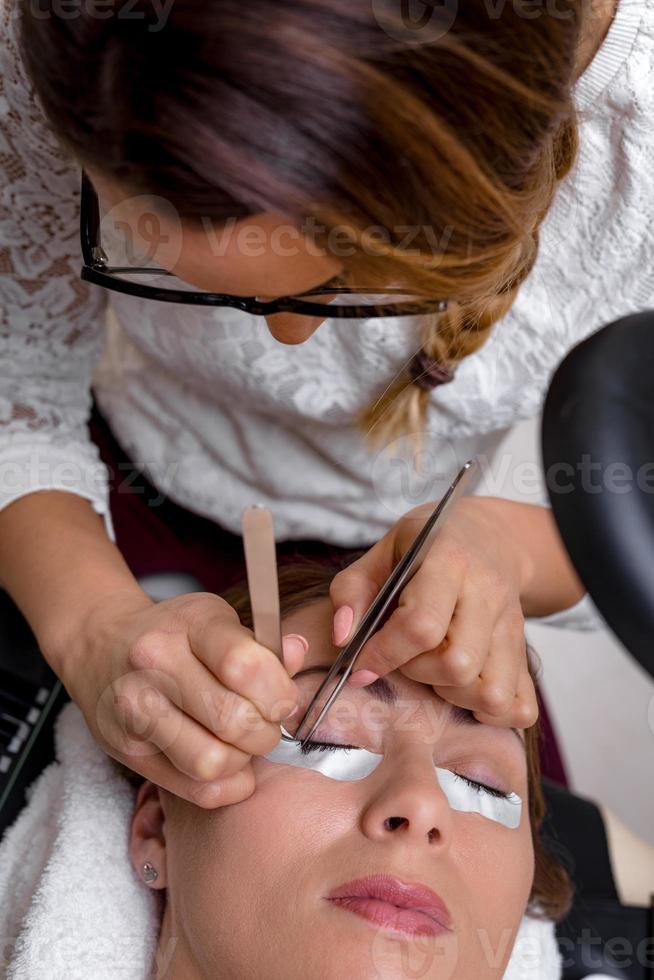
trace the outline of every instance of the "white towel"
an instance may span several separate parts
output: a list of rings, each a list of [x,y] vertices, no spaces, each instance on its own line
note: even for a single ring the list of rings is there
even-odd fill
[[[28,803],[0,844],[0,931],[5,947],[0,977],[15,980],[145,980],[151,976],[160,923],[161,896],[144,885],[133,870],[128,857],[128,833],[135,792],[95,742],[77,706],[71,702],[63,708],[55,724],[56,758],[30,787]],[[560,980],[561,970],[553,923],[524,916],[504,980]]]
[[[9,980],[144,980],[149,976],[158,934],[158,897],[139,880],[129,861],[127,848],[129,822],[135,791],[112,767],[108,758],[94,740],[77,706],[71,702],[62,709],[55,727],[56,761],[51,763],[30,788],[29,802],[0,843],[0,926],[6,950],[1,975]],[[17,938],[13,953],[6,945]]]

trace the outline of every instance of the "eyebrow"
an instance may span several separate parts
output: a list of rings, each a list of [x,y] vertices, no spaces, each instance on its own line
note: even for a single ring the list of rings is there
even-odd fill
[[[391,706],[396,705],[399,699],[399,693],[396,687],[388,678],[381,677],[365,687],[357,689],[369,694],[374,699]],[[449,707],[449,718],[453,724],[475,726],[482,724],[474,715],[471,710],[447,702]],[[294,679],[307,675],[320,672],[328,672],[333,664],[317,665],[301,670],[294,675]],[[511,728],[511,729],[525,749],[525,740],[521,737],[519,729]],[[336,674],[342,674],[346,668],[341,667]]]
[[[392,706],[397,703],[399,696],[397,689],[391,682],[385,678],[379,678],[366,687],[360,689],[371,695],[373,699]],[[333,665],[329,664],[326,665],[316,665],[302,670],[296,673],[293,678],[295,680],[302,676],[320,672],[328,672]],[[341,667],[336,674],[342,674],[345,668]]]

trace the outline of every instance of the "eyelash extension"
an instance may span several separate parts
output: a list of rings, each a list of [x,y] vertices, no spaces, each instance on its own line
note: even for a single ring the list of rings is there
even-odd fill
[[[315,741],[309,741],[300,745],[300,752],[304,755],[317,751],[321,752],[342,750],[346,751],[358,749],[357,747],[352,745],[344,745]]]
[[[510,794],[499,790],[496,788],[471,779],[457,772],[452,771],[454,775],[465,782],[479,793],[485,792],[497,798],[507,799]]]
[[[330,743],[314,741],[310,741],[300,745],[300,751],[304,755],[317,751],[323,752],[328,751],[333,752],[339,750],[343,751],[356,750],[358,747],[351,745],[342,745]],[[494,797],[503,799],[507,799],[510,794],[499,790],[486,784],[473,780],[466,776],[457,772],[453,771],[454,775],[465,782],[479,793],[485,792]]]

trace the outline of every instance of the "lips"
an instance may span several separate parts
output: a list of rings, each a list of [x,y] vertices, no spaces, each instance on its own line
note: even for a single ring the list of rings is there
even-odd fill
[[[451,919],[446,905],[436,893],[424,885],[405,883],[391,875],[378,874],[343,884],[331,892],[327,897],[330,902],[367,920],[379,927],[410,934],[438,936],[451,929]]]

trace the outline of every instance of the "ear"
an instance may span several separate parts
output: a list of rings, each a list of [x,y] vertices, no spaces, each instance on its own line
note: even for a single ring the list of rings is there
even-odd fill
[[[158,787],[146,779],[137,792],[130,831],[129,848],[130,859],[139,878],[152,889],[164,889],[167,884],[166,853],[166,842],[164,830],[165,816]],[[147,862],[157,871],[157,877],[150,882],[145,879],[144,866]]]

